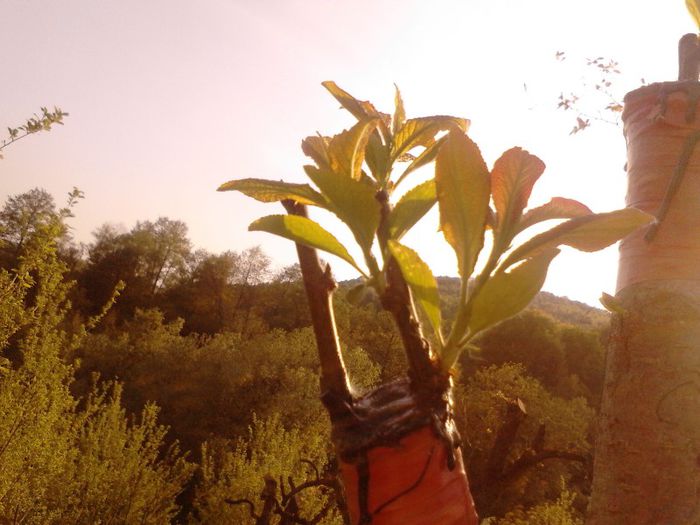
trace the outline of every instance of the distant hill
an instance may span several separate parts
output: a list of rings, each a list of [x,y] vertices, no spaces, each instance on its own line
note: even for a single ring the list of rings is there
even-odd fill
[[[536,296],[529,308],[535,308],[548,314],[561,322],[581,326],[599,327],[607,325],[609,321],[609,313],[602,309],[594,307],[584,303],[543,291]]]
[[[607,325],[610,316],[605,310],[593,307],[584,303],[543,291],[537,295],[528,308],[536,309],[549,315],[560,322],[585,327],[596,328]],[[449,304],[457,300],[460,283],[459,278],[441,276],[437,278],[438,284],[443,301]]]
[[[604,310],[584,303],[543,291],[538,294],[528,308],[538,310],[552,317],[560,322],[588,328],[600,328],[606,326],[609,320],[609,314]],[[460,281],[456,277],[438,276],[437,280],[442,302],[444,316],[448,319],[455,310],[459,291]],[[344,288],[359,284],[359,278],[339,283]]]

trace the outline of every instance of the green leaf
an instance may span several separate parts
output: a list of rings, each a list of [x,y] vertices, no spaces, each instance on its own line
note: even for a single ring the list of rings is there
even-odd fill
[[[611,313],[624,314],[626,311],[618,299],[611,295],[607,293],[603,292],[599,300],[606,310]]]
[[[395,186],[397,186],[404,180],[407,175],[421,167],[425,166],[435,159],[441,147],[447,139],[447,135],[439,139],[431,145],[424,149],[411,163],[396,181]]]
[[[307,218],[294,215],[273,215],[260,218],[249,225],[249,231],[261,231],[271,233],[288,239],[298,243],[330,253],[346,261],[364,275],[364,273],[358,266],[347,250],[332,234],[323,228],[317,223]]]
[[[398,264],[403,276],[411,291],[416,301],[426,315],[438,340],[442,342],[441,327],[441,316],[437,283],[429,267],[419,256],[415,251],[395,241],[389,240],[388,245],[391,254]]]
[[[329,138],[320,136],[316,136],[310,136],[302,140],[302,150],[305,155],[313,159],[319,168],[328,168],[330,165],[330,160],[328,154],[328,146]]]
[[[303,168],[309,177],[319,189],[329,204],[327,208],[349,227],[364,253],[369,253],[380,221],[380,209],[379,204],[375,197],[376,189],[362,180],[356,180],[308,165]]]
[[[686,0],[686,6],[697,27],[700,28],[700,2],[697,0]]]
[[[597,251],[611,245],[638,228],[653,221],[654,217],[635,208],[626,208],[607,213],[593,214],[573,218],[547,231],[532,238],[511,252],[499,268],[504,269],[520,260],[532,257],[539,253],[560,245],[567,245],[579,250],[589,252]]]
[[[434,180],[429,180],[415,187],[404,194],[389,215],[389,237],[398,241],[407,232],[433,207],[437,200],[436,189]]]
[[[406,115],[404,106],[400,91],[397,85],[395,83],[395,110],[394,115],[392,119],[392,131],[395,135],[403,125],[406,119]]]
[[[464,132],[468,129],[469,120],[450,116],[433,116],[407,120],[394,137],[391,152],[391,156],[392,160],[396,160],[409,151],[414,148],[420,146],[428,147],[435,142],[435,136],[438,132],[458,128]]]
[[[357,119],[361,121],[370,118],[380,118],[384,123],[388,123],[390,116],[380,112],[368,101],[360,101],[341,88],[333,81],[325,81],[321,83],[339,103]]]
[[[377,181],[384,182],[390,174],[391,169],[389,153],[389,148],[383,142],[379,133],[376,129],[370,136],[365,153],[365,160],[371,172]]]
[[[587,206],[576,200],[559,197],[554,197],[547,203],[543,205],[529,210],[523,215],[516,228],[516,234],[533,225],[547,220],[558,219],[566,219],[588,215],[593,213]]]
[[[505,235],[507,244],[511,241],[516,226],[529,200],[534,185],[544,171],[545,165],[539,158],[518,147],[515,147],[505,152],[494,164],[491,174],[491,190],[496,212],[496,231],[500,234]]]
[[[323,196],[307,184],[298,184],[262,179],[249,178],[245,179],[234,180],[224,183],[216,191],[239,191],[244,194],[261,202],[273,202],[290,199],[302,204],[313,205],[324,208],[327,206]]]
[[[459,273],[464,280],[472,274],[477,257],[483,246],[490,194],[490,181],[487,167],[476,144],[461,131],[451,131],[437,156],[435,177],[440,214],[440,226],[447,241],[453,248],[457,256]]]
[[[378,119],[372,119],[359,122],[349,130],[347,130],[331,138],[328,148],[328,156],[331,169],[337,174],[353,178],[359,181],[361,174],[361,167],[364,161],[366,148],[370,135],[374,130],[378,123]]]
[[[379,129],[371,134],[366,153],[366,161],[376,180],[383,181],[387,177],[390,170],[389,156],[384,142],[389,140],[388,126],[391,119],[389,115],[378,111],[370,102],[358,100],[331,81],[326,81],[321,83],[341,105],[360,121],[376,118],[379,119]]]
[[[550,248],[523,262],[508,272],[498,272],[488,279],[478,294],[474,299],[472,307],[472,314],[469,321],[469,332],[472,336],[485,329],[518,313],[527,306],[539,291],[544,283],[549,265],[552,260],[560,251],[555,248]]]

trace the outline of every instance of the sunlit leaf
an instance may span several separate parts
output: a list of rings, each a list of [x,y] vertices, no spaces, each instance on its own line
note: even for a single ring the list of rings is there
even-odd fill
[[[272,215],[258,219],[249,225],[249,231],[263,231],[283,237],[298,243],[330,253],[344,260],[363,273],[345,247],[330,233],[315,222],[307,218],[294,215]]]
[[[700,1],[696,0],[686,0],[686,6],[697,27],[700,28]]]
[[[341,105],[344,108],[352,114],[357,120],[366,120],[372,118],[380,118],[386,125],[390,121],[390,116],[379,111],[368,101],[360,101],[341,88],[333,81],[325,81],[321,83]]]
[[[523,262],[507,272],[498,272],[489,279],[474,299],[469,325],[469,333],[473,335],[497,323],[515,315],[527,306],[539,291],[544,283],[549,265],[553,258],[559,253],[558,249],[550,248]]]
[[[442,144],[446,141],[447,136],[442,137],[426,148],[418,155],[404,171],[395,183],[397,185],[403,181],[408,174],[432,162],[436,157]]]
[[[365,155],[365,151],[370,135],[378,123],[378,119],[372,119],[359,122],[350,129],[343,132],[331,138],[328,147],[328,156],[331,169],[337,174],[347,176],[359,180]]]
[[[414,298],[425,314],[438,340],[442,339],[440,330],[441,324],[441,316],[437,283],[429,267],[419,256],[415,251],[394,241],[390,240],[388,246],[391,254],[397,262],[404,278],[410,289]]]
[[[262,179],[249,178],[245,179],[233,180],[225,183],[220,186],[217,191],[239,191],[248,196],[262,202],[274,202],[286,199],[291,199],[302,204],[313,205],[321,207],[326,207],[326,202],[322,195],[316,191],[308,184],[298,184]]]
[[[623,314],[625,313],[625,309],[622,305],[618,299],[604,292],[603,292],[599,300],[606,310],[612,313]]]
[[[393,239],[398,240],[408,231],[433,207],[437,200],[436,189],[434,180],[429,180],[415,187],[407,192],[399,201],[389,215],[389,236]]]
[[[389,140],[388,126],[391,119],[390,115],[380,112],[369,101],[360,101],[338,86],[332,81],[324,81],[322,84],[341,105],[360,121],[377,118],[379,119],[379,129],[370,134],[366,154],[366,161],[372,173],[376,179],[382,181],[388,176],[389,168],[389,156],[384,142]]]
[[[376,180],[382,182],[390,175],[390,163],[389,148],[382,140],[379,131],[376,130],[370,135],[365,153],[365,160],[371,172]]]
[[[515,147],[505,152],[494,164],[491,174],[491,190],[496,212],[496,229],[511,239],[516,225],[528,203],[534,185],[545,169],[544,163],[537,157],[518,147]]]
[[[449,116],[433,116],[407,120],[401,128],[396,133],[393,139],[393,143],[391,153],[391,158],[395,160],[412,149],[419,146],[427,147],[431,145],[435,142],[435,136],[438,132],[457,128],[465,132],[470,122],[466,119]]]
[[[330,166],[330,160],[328,156],[328,144],[329,140],[328,138],[316,135],[318,136],[310,136],[302,140],[302,150],[305,155],[313,159],[316,163],[318,167],[323,168]]]
[[[528,210],[522,217],[516,228],[516,233],[524,230],[533,225],[547,220],[558,219],[566,219],[588,215],[593,213],[587,206],[576,200],[559,197],[554,197],[547,203],[541,206]]]
[[[361,180],[356,180],[308,165],[303,167],[308,176],[319,189],[329,204],[328,209],[349,227],[363,251],[368,253],[372,245],[380,218],[379,204],[375,197],[376,190],[373,186]]]
[[[490,193],[490,181],[487,167],[476,144],[461,131],[451,131],[446,142],[441,148],[436,159],[436,173],[435,177],[440,214],[441,229],[447,241],[453,248],[457,256],[459,273],[465,279],[471,275],[478,255],[483,245],[485,225],[487,218]]]
[[[591,252],[602,249],[616,242],[638,228],[653,221],[654,217],[635,208],[626,208],[607,213],[593,214],[573,218],[547,231],[532,238],[514,250],[500,266],[504,269],[523,259],[532,257],[539,253],[560,245],[567,245],[582,251]]]
[[[400,91],[397,85],[395,85],[395,110],[394,115],[392,119],[392,133],[396,134],[403,125],[406,119],[404,104],[401,95]]]

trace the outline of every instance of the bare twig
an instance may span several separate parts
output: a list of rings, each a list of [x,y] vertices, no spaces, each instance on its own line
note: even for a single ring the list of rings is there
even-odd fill
[[[546,460],[555,459],[570,461],[574,461],[586,465],[590,464],[592,458],[588,455],[583,454],[576,452],[553,450],[543,450],[537,453],[527,452],[520,456],[517,460],[507,467],[500,477],[501,483],[506,483],[518,477],[528,469]]]
[[[260,514],[256,513],[255,504],[248,499],[226,499],[225,502],[232,505],[246,505],[251,516],[255,521],[255,525],[271,525],[274,514],[281,518],[280,525],[317,525],[333,508],[335,503],[343,516],[344,522],[349,523],[348,519],[341,506],[339,497],[342,492],[342,487],[335,474],[330,476],[307,481],[296,485],[290,475],[287,480],[290,490],[287,491],[281,478],[279,484],[267,475],[265,479],[265,486],[260,495],[264,507]],[[329,489],[336,495],[336,499],[330,499],[316,515],[309,519],[304,518],[299,515],[301,510],[298,505],[297,496],[306,490],[315,488]],[[301,460],[314,466],[314,470],[318,475],[318,467],[308,460]],[[278,490],[280,495],[278,499]]]
[[[249,500],[244,498],[242,499],[235,499],[235,500],[226,498],[228,499],[223,500],[228,504],[233,505],[246,505],[249,507],[249,511],[252,518],[258,520],[259,516],[255,512],[255,505]]]

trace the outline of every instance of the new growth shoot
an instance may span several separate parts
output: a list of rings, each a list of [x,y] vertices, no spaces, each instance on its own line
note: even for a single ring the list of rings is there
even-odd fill
[[[653,218],[633,207],[598,215],[576,200],[557,197],[542,205],[528,208],[530,195],[546,166],[539,158],[518,147],[506,151],[489,170],[476,144],[468,137],[469,120],[451,116],[407,118],[401,95],[397,87],[393,116],[379,111],[369,102],[356,99],[332,82],[323,82],[324,86],[358,122],[351,128],[331,137],[311,136],[302,141],[302,150],[314,163],[303,167],[312,184],[296,184],[260,179],[238,179],[221,185],[219,191],[236,190],[263,202],[289,200],[330,211],[351,230],[363,259],[357,262],[344,245],[320,224],[306,217],[291,215],[271,215],[254,221],[248,229],[269,232],[337,256],[352,265],[364,280],[356,294],[371,287],[381,298],[386,289],[389,264],[394,259],[410,289],[413,301],[420,311],[425,331],[431,334],[440,368],[447,373],[480,332],[514,315],[526,307],[542,287],[549,265],[563,244],[584,251],[602,250]],[[401,243],[403,237],[437,202],[442,233],[456,254],[462,287],[456,316],[451,325],[444,328],[436,279],[418,252]],[[399,200],[392,198],[397,187],[406,182],[413,171],[434,162],[434,178],[407,190]],[[527,240],[514,242],[532,226],[550,220],[561,220],[556,226]],[[493,240],[483,269],[474,270],[488,234]]]

